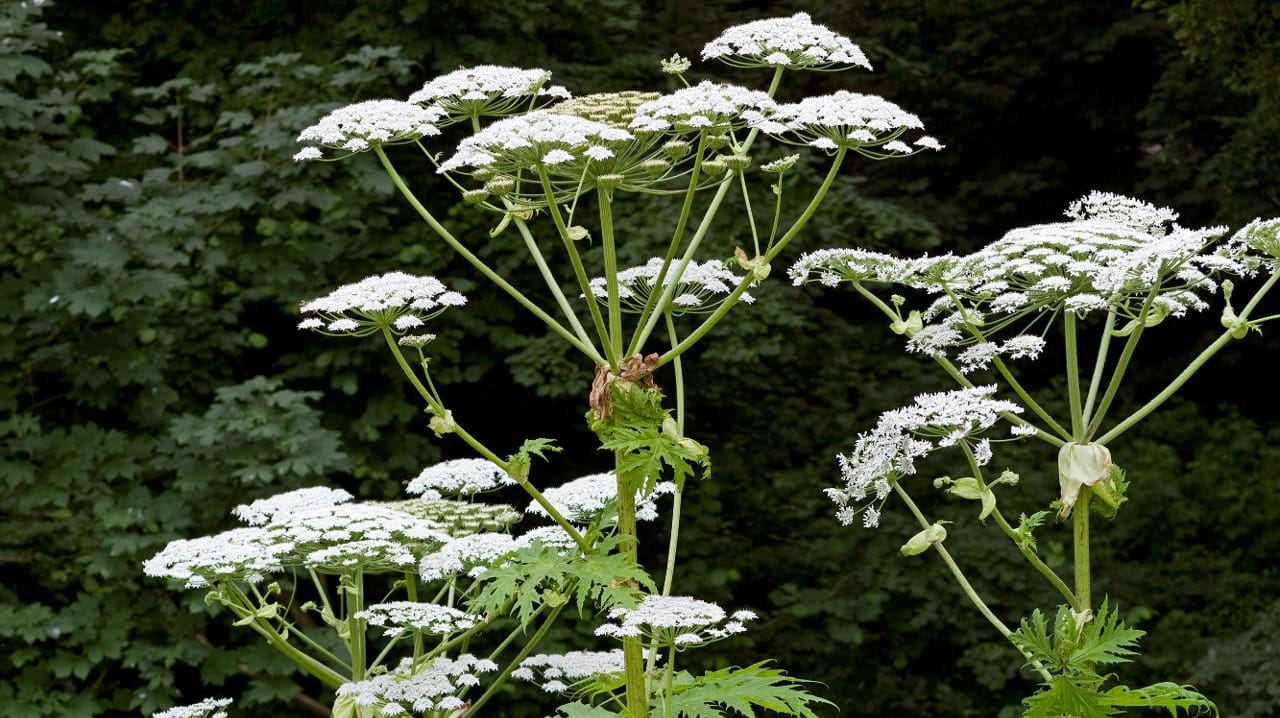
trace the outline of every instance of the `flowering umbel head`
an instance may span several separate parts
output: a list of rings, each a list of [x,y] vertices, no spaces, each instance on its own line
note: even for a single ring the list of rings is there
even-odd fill
[[[361,102],[336,109],[323,117],[315,124],[303,130],[297,138],[299,142],[314,143],[295,154],[294,159],[300,161],[320,159],[324,154],[319,148],[324,147],[349,155],[365,151],[377,146],[416,141],[422,137],[439,135],[438,122],[445,116],[439,108],[425,107],[396,100],[383,99]]]
[[[700,263],[691,261],[680,275],[668,307],[660,307],[658,311],[669,311],[676,315],[691,313],[704,313],[712,311],[726,300],[735,288],[744,278],[735,274],[720,260],[710,260]],[[678,265],[674,262],[669,263],[661,285],[657,283],[665,261],[655,256],[643,265],[622,270],[617,275],[618,290],[623,312],[642,312],[654,291],[660,293],[674,280]],[[591,293],[598,301],[605,302],[608,296],[607,280],[603,276],[590,280]],[[753,303],[754,299],[748,292],[739,297],[745,303]]]
[[[920,135],[909,144],[903,139],[908,131],[923,130],[923,123],[917,116],[878,96],[842,91],[833,94],[806,98],[796,103],[780,104],[753,119],[752,125],[786,143],[807,145],[825,151],[835,151],[843,147],[876,160],[910,156],[926,149],[938,152],[944,146],[932,137]]]
[[[417,329],[449,307],[463,306],[466,302],[465,296],[450,290],[435,277],[409,275],[401,271],[366,278],[353,284],[344,285],[325,296],[305,303],[299,308],[304,317],[297,327],[332,335],[365,336],[384,330],[399,334]]]
[[[422,88],[410,96],[408,102],[438,109],[443,123],[457,122],[485,116],[505,116],[571,97],[564,87],[547,84],[553,74],[547,70],[488,65],[480,65],[451,72],[428,81]]]
[[[812,21],[807,13],[800,12],[790,17],[759,20],[731,27],[723,31],[720,36],[705,45],[701,53],[704,60],[715,59],[735,67],[751,68],[756,67],[820,70],[835,70],[857,66],[871,71],[871,64],[861,49],[848,38]]]

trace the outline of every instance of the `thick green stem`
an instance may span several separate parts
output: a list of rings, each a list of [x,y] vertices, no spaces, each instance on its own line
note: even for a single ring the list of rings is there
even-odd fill
[[[1111,339],[1117,318],[1117,310],[1113,307],[1108,313],[1099,342],[1099,346],[1095,360],[1087,397],[1082,412],[1086,426],[1090,423],[1097,396],[1105,369]]]
[[[522,306],[532,313],[552,330],[594,361],[598,361],[599,353],[591,346],[583,342],[499,275],[459,241],[448,229],[441,225],[417,198],[394,168],[381,146],[375,145],[374,150],[395,185],[417,213],[450,247],[487,278],[502,289]]]
[[[776,257],[803,228],[816,212],[837,175],[848,150],[842,146],[836,154],[831,167],[815,195],[800,216],[774,246],[767,250],[765,254],[753,259],[766,265]],[[671,348],[658,359],[655,368],[663,366],[682,354],[695,344],[713,328],[739,300],[746,291],[757,279],[750,271],[743,280],[709,317],[675,347]],[[674,283],[667,288],[674,291]]]
[[[413,602],[418,602],[417,575],[412,571],[406,571],[405,576],[406,593],[408,601]],[[423,637],[421,633],[415,632],[413,640],[413,659],[415,663],[422,654],[424,646]]]
[[[502,459],[468,432],[455,421],[452,426],[453,432],[482,456],[498,467],[517,482],[578,545],[584,553],[590,553],[591,546],[576,528],[572,526],[556,507],[547,500],[543,494],[530,484],[527,477],[514,470],[510,463]],[[387,343],[403,372],[434,413],[444,415],[445,411],[439,398],[422,383],[401,351],[389,329],[383,328],[383,334]]]
[[[348,591],[349,595],[347,617],[352,673],[352,681],[359,681],[364,679],[367,665],[365,621],[357,617],[358,612],[363,611],[364,595],[364,586],[363,573],[362,569],[357,569],[351,574],[352,586]]]
[[[1076,316],[1069,311],[1064,313],[1064,338],[1066,358],[1066,367],[1071,418],[1072,436],[1074,441],[1079,441],[1082,437],[1084,426],[1080,379],[1078,361]]]
[[[620,296],[618,281],[618,266],[615,235],[612,214],[612,196],[609,192],[597,191],[597,197],[601,230],[604,267],[607,289],[607,300],[609,336],[612,343],[610,353],[620,360],[622,356],[622,330]],[[595,301],[594,297],[588,294],[588,301]]]
[[[633,718],[647,718],[648,712],[642,638],[637,636],[623,638],[625,686],[628,713]],[[623,476],[621,472],[617,472],[618,534],[624,538],[621,548],[623,555],[633,564],[638,564],[638,549],[635,489]],[[620,454],[616,456],[616,463],[620,464],[623,458]]]
[[[543,167],[539,166],[538,173],[543,189],[548,201],[548,210],[561,238],[572,265],[583,296],[587,298],[587,305],[610,367],[616,373],[619,367],[620,355],[612,350],[614,344],[590,288],[589,279],[574,240],[555,200],[554,193],[549,177]]]
[[[1075,593],[1079,610],[1091,608],[1089,521],[1091,490],[1088,486],[1082,486],[1073,509],[1073,540]]]
[[[1165,388],[1135,412],[1120,422],[1096,441],[1105,444],[1112,441],[1158,408],[1183,386],[1210,359],[1233,339],[1232,329],[1227,329],[1212,343],[1207,347]],[[1238,316],[1238,321],[1245,322],[1261,300],[1280,278],[1280,273],[1271,276],[1258,291]]]
[[[969,582],[955,561],[940,541],[931,545],[942,559],[965,594],[984,617],[1005,639],[1010,639],[1013,632],[989,608]],[[901,482],[894,482],[893,487],[895,491],[908,507],[920,526],[925,530],[932,526],[901,485]],[[1044,669],[1042,665],[1014,643],[1018,651],[1027,658],[1046,681],[1052,680],[1052,676]]]

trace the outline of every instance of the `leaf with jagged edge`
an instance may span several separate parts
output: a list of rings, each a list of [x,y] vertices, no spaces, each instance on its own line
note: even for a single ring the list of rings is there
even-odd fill
[[[1097,616],[1080,630],[1076,649],[1072,652],[1069,659],[1073,667],[1083,668],[1089,664],[1112,664],[1130,662],[1132,656],[1137,654],[1135,648],[1138,640],[1145,635],[1144,631],[1128,627],[1120,621],[1118,610],[1110,611],[1108,601],[1104,599]]]
[[[1120,712],[1107,704],[1103,695],[1085,686],[1078,685],[1065,676],[1055,676],[1045,688],[1023,701],[1027,709],[1022,718],[1106,718]]]
[[[595,706],[580,702],[568,703],[557,708],[557,714],[552,718],[580,718],[615,718],[619,715],[616,711],[611,711],[601,706]]]
[[[766,667],[768,660],[743,668],[728,668],[709,672],[695,678],[684,673],[679,680],[674,682],[667,706],[656,700],[651,712],[651,716],[664,716],[664,708],[672,718],[721,718],[728,714],[739,714],[754,718],[758,707],[782,715],[796,716],[800,718],[818,718],[809,706],[813,704],[833,705],[830,701],[808,693],[804,686],[813,682],[789,677],[781,670]]]
[[[1217,706],[1208,698],[1191,687],[1169,682],[1163,682],[1137,689],[1130,689],[1124,686],[1117,686],[1107,691],[1105,697],[1110,705],[1120,707],[1137,707],[1163,709],[1168,710],[1170,716],[1177,716],[1179,710],[1186,711],[1188,715],[1197,716],[1208,714],[1216,718],[1219,714]]]

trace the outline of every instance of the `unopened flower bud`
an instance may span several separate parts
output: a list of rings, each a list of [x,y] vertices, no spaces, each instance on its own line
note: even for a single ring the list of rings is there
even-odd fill
[[[912,311],[905,320],[901,319],[892,322],[890,328],[895,334],[904,335],[908,337],[913,337],[923,329],[923,321],[919,311]]]
[[[611,173],[597,176],[595,180],[597,187],[606,191],[612,191],[621,185],[626,179],[624,175]]]
[[[1063,445],[1059,453],[1060,500],[1062,505],[1060,514],[1063,518],[1069,515],[1082,486],[1092,486],[1109,477],[1111,466],[1111,455],[1106,447],[1098,443],[1082,444],[1070,442]]]
[[[486,181],[496,176],[496,171],[490,168],[485,167],[481,167],[476,169],[471,173],[474,178],[480,181]]]
[[[934,544],[943,542],[946,538],[947,533],[943,525],[939,522],[917,533],[902,546],[900,550],[903,556],[911,556],[918,555],[926,551]]]
[[[451,411],[445,410],[443,415],[434,415],[429,421],[429,426],[437,436],[442,436],[456,431],[457,425],[453,419]]]
[[[691,67],[691,61],[677,53],[667,59],[661,61],[661,68],[664,73],[674,75],[679,75],[688,71]]]
[[[485,186],[485,189],[492,194],[501,196],[511,192],[515,187],[515,182],[513,178],[504,176],[498,176],[488,181]]]
[[[662,145],[662,151],[673,160],[677,160],[685,156],[690,151],[690,143],[680,140],[670,140]]]
[[[712,135],[707,137],[706,144],[710,149],[720,149],[730,144],[731,138],[726,134],[719,134],[717,135]]]
[[[719,157],[705,161],[702,166],[703,170],[709,175],[715,176],[724,173],[728,168],[727,163]]]
[[[664,172],[670,167],[670,163],[662,159],[650,159],[641,163],[641,168],[650,175],[656,176]]]
[[[729,168],[735,171],[741,171],[750,166],[751,160],[750,156],[743,154],[736,154],[723,157],[725,162]]]
[[[761,168],[765,172],[781,174],[793,168],[797,163],[800,157],[797,153],[763,164]]]
[[[474,205],[482,202],[488,197],[488,191],[485,189],[475,189],[471,190],[468,190],[463,193],[463,198],[466,203]]]

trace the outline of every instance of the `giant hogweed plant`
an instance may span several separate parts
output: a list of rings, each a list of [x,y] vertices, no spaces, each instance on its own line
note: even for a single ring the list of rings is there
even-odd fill
[[[1177,225],[1177,213],[1130,198],[1096,192],[1070,205],[1066,221],[1015,229],[975,253],[906,259],[859,249],[818,250],[804,255],[789,271],[795,283],[847,284],[882,311],[909,351],[931,357],[960,388],[917,397],[912,405],[884,413],[874,428],[860,435],[851,451],[838,457],[842,484],[826,490],[842,523],[876,527],[885,504],[896,495],[922,529],[901,547],[906,556],[935,551],[974,606],[1022,655],[1043,686],[1024,701],[1027,717],[1104,717],[1141,707],[1217,715],[1216,705],[1193,688],[1168,681],[1135,689],[1120,683],[1112,667],[1132,660],[1143,632],[1124,624],[1107,598],[1099,600],[1091,569],[1091,519],[1123,516],[1130,483],[1108,447],[1168,400],[1216,353],[1278,316],[1254,317],[1259,304],[1276,282],[1280,248],[1280,220],[1255,221],[1222,242],[1226,227],[1192,229]],[[930,521],[912,499],[920,460],[944,448],[956,449],[967,465],[966,477],[936,477],[931,486],[959,499],[976,502],[978,521],[994,523],[1028,564],[1061,594],[1063,603],[1048,614],[1036,609],[1014,629],[993,612],[945,546],[947,521]],[[1160,391],[1126,417],[1114,414],[1114,401],[1126,378],[1140,372],[1134,354],[1149,330],[1194,311],[1205,311],[1220,290],[1222,333]],[[1015,472],[992,470],[999,443],[1033,439],[1055,451],[1059,493],[1043,510],[1011,520],[1001,511],[1002,496],[1021,489]],[[1040,358],[1059,336],[1067,413],[1055,416],[1017,377],[1015,362]],[[1038,555],[1036,532],[1054,521],[1070,525],[1073,565],[1070,584]],[[1266,278],[1243,306],[1233,302],[1234,281],[1261,275]],[[970,376],[994,371],[995,384],[977,384]],[[928,300],[914,309],[906,293]]]
[[[492,447],[463,427],[430,373],[433,319],[467,300],[437,279],[396,272],[375,275],[303,304],[300,328],[332,336],[381,341],[421,399],[436,435],[459,439],[478,455],[428,467],[407,489],[419,497],[392,503],[354,502],[348,493],[318,486],[261,500],[234,511],[247,525],[212,537],[174,542],[147,564],[147,572],[199,590],[336,693],[335,716],[478,715],[509,678],[529,680],[573,699],[558,708],[565,716],[709,716],[765,710],[807,717],[822,700],[768,662],[696,674],[680,669],[683,653],[742,633],[755,615],[674,593],[682,495],[692,478],[711,472],[709,449],[686,435],[684,356],[770,275],[770,263],[799,236],[850,158],[886,160],[942,148],[915,116],[877,96],[842,91],[786,104],[775,99],[788,73],[871,68],[857,44],[800,15],[733,26],[703,48],[703,58],[772,72],[767,90],[683,78],[691,63],[675,55],[662,66],[684,86],[671,93],[630,91],[573,97],[543,70],[478,65],[436,77],[405,100],[371,100],[339,108],[300,133],[299,162],[376,158],[404,198],[441,240],[582,356],[586,421],[612,459],[612,470],[548,488],[533,466],[561,449],[550,438],[532,437],[509,454]],[[551,300],[544,306],[486,262],[421,201],[402,168],[426,169],[492,221],[491,240],[514,242],[526,249]],[[760,134],[829,156],[829,168],[818,189],[793,212],[783,179],[799,155],[760,161]],[[544,635],[569,608],[596,625],[594,634],[621,647],[556,655],[533,654]],[[668,236],[636,236],[614,222],[617,207],[642,195],[669,199],[681,208]],[[671,520],[663,575],[656,581],[639,563],[637,521],[656,518],[659,499],[669,495]],[[517,486],[531,499],[525,513],[550,519],[550,524],[513,534],[520,511],[475,500],[477,493]],[[727,234],[722,209],[732,194],[741,197],[744,246],[730,247],[710,238]],[[620,268],[618,248],[624,243],[649,247],[655,256],[641,266]],[[763,181],[773,189],[772,207],[753,207],[750,185]],[[333,631],[324,637],[298,627],[303,614],[314,614]],[[172,715],[203,715],[226,706],[207,702]],[[455,130],[470,134],[453,146],[440,137]],[[657,377],[675,393],[670,407]]]

